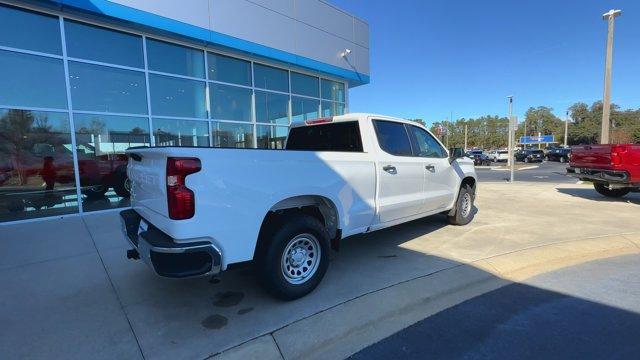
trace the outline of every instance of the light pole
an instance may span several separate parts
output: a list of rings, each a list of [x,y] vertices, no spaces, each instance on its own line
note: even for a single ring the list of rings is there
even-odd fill
[[[507,97],[509,101],[509,108],[508,137],[508,166],[510,166],[513,161],[513,150],[511,124],[512,113],[513,99],[513,95],[512,95],[507,96]]]
[[[603,103],[603,109],[600,144],[605,144],[609,143],[610,111],[610,98],[611,84],[612,62],[613,41],[614,23],[614,19],[621,14],[621,10],[616,10],[612,9],[603,15],[603,19],[608,21],[607,46],[606,50],[605,71]]]
[[[568,143],[568,126],[569,116],[569,112],[567,109],[566,114],[565,122],[564,137],[564,147],[567,147]]]

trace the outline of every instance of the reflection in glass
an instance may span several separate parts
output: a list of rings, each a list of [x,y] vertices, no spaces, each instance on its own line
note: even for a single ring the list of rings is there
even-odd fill
[[[155,146],[196,146],[209,147],[209,136],[208,123],[204,121],[190,120],[179,120],[154,118],[153,123],[155,142]]]
[[[67,113],[44,112],[9,109],[0,109],[0,222],[26,219],[38,217],[74,213],[78,211],[70,130]]]
[[[292,96],[292,122],[298,122],[318,118],[319,116],[319,107],[320,103],[319,100],[310,99]]]
[[[142,41],[142,37],[122,32],[65,19],[64,23],[66,40],[67,52],[68,56],[71,57],[121,65],[139,68],[144,68]]]
[[[288,133],[288,127],[279,126],[257,125],[257,148],[274,149],[284,149],[285,144]]]
[[[194,77],[201,78],[205,78],[204,59],[204,52],[196,49],[152,39],[147,39],[147,57],[149,70]]]
[[[252,121],[251,114],[251,102],[252,90],[250,89],[213,83],[210,83],[211,115],[212,119],[226,120],[245,121],[249,122]]]
[[[58,17],[20,9],[13,8],[8,6],[0,5],[0,46],[10,47],[58,55],[62,55],[60,28]]]
[[[325,79],[322,79],[321,89],[322,95],[322,99],[343,102],[345,101],[345,88],[344,83],[337,82]]]
[[[240,148],[253,148],[253,136],[252,125],[246,124],[216,122],[212,123],[213,147]]]
[[[83,205],[84,211],[90,211],[106,209],[116,207],[129,206],[129,184],[126,173],[127,159],[125,152],[127,148],[135,146],[148,146],[150,142],[147,118],[103,115],[83,114],[74,113],[74,120],[81,190],[83,195]]]
[[[289,125],[288,112],[288,108],[289,96],[287,95],[276,93],[271,93],[263,91],[255,91],[256,120],[257,122],[278,124],[281,125]]]
[[[255,87],[284,92],[289,92],[288,71],[281,69],[259,64],[254,63],[254,79]]]
[[[242,60],[222,55],[209,53],[208,54],[209,80],[238,84],[240,85],[251,86],[251,65],[249,61]]]
[[[62,60],[39,56],[0,50],[0,77],[1,81],[0,92],[0,104],[7,105],[62,109],[67,109],[67,104],[64,69]]]
[[[69,74],[73,109],[78,110],[121,113],[138,114],[147,114],[145,76],[142,72],[69,61]]]
[[[343,115],[345,106],[343,103],[332,102],[328,101],[322,101],[322,116],[325,117]]]
[[[155,115],[198,118],[207,118],[206,110],[205,83],[200,81],[185,79],[153,74],[149,74],[152,113]]]
[[[319,78],[311,76],[294,72],[291,72],[291,92],[295,94],[303,95],[313,97],[319,97]]]

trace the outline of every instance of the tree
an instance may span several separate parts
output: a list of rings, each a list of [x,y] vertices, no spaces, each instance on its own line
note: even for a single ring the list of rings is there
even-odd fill
[[[426,127],[426,124],[424,120],[420,118],[415,118],[417,119],[407,119],[407,120],[416,122]]]

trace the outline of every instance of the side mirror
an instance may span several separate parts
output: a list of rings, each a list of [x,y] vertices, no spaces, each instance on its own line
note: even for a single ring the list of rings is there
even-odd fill
[[[457,159],[462,158],[465,156],[464,149],[462,148],[451,148],[449,152],[449,158],[450,162],[451,162]]]

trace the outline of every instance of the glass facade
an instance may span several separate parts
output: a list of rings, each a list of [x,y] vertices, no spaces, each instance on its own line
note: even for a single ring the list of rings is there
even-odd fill
[[[181,120],[158,118],[154,118],[153,123],[154,128],[153,132],[156,146],[195,146],[208,147],[210,143],[209,140],[209,131],[207,122],[191,120]]]
[[[85,211],[101,210],[129,205],[129,199],[128,180],[126,174],[127,157],[125,153],[126,149],[133,146],[150,146],[150,138],[147,118],[110,115],[74,113],[73,118],[74,124],[82,204]]]
[[[222,54],[215,50],[157,39],[132,31],[117,29],[7,5],[0,4],[0,76],[4,84],[0,88],[0,222],[129,206],[125,150],[132,146],[203,146],[241,148],[283,149],[291,121],[303,121],[323,115],[341,115],[346,108],[346,83],[332,80],[230,54]]]

